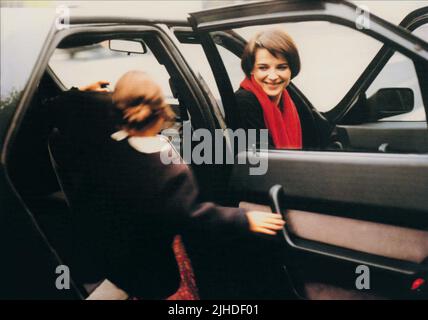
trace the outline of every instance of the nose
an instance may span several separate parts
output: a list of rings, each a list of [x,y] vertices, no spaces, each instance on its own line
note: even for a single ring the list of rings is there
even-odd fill
[[[278,79],[278,75],[276,74],[275,70],[270,70],[267,77],[269,80],[274,81],[277,79]]]

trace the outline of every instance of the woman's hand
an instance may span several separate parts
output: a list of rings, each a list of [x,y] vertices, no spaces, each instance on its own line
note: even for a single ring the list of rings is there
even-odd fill
[[[275,213],[271,213],[259,211],[249,211],[246,213],[249,224],[249,230],[255,233],[260,233],[270,235],[275,235],[278,231],[282,229],[285,224],[285,222],[280,214]]]
[[[110,90],[105,87],[111,83],[109,81],[101,80],[99,81],[98,81],[89,85],[85,86],[79,88],[80,91],[88,91],[105,92],[109,92]]]

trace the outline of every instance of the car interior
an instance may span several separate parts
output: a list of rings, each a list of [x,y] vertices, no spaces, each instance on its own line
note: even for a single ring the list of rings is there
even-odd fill
[[[111,93],[89,92],[82,92],[75,89],[63,92],[63,85],[49,66],[39,83],[26,116],[21,126],[10,153],[9,164],[9,174],[18,192],[32,213],[51,245],[66,264],[72,266],[76,283],[84,296],[90,294],[104,279],[91,264],[91,257],[94,253],[84,249],[85,245],[79,237],[78,227],[71,209],[75,206],[72,187],[79,181],[69,169],[61,166],[61,157],[67,156],[67,149],[56,143],[59,132],[73,133],[74,138],[90,148],[94,148],[94,158],[89,161],[96,165],[96,150],[100,147],[95,141],[101,136],[107,136],[118,130],[112,124],[108,115],[112,108]],[[139,33],[138,38],[131,34],[109,34],[103,33],[72,36],[64,39],[57,48],[70,51],[73,56],[107,40],[121,39],[148,46],[159,64],[164,65],[171,75],[178,74],[175,66],[163,51],[162,44],[157,37],[150,33]],[[180,129],[182,121],[188,119],[187,105],[193,101],[190,91],[176,77],[172,76],[167,84],[171,87],[176,104],[171,104],[177,116],[176,129]],[[122,48],[123,57],[130,54],[127,48]],[[88,161],[85,165],[91,165]]]

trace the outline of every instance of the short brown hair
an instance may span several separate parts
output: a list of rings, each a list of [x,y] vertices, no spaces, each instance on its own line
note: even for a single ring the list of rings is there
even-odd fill
[[[294,78],[300,72],[300,57],[296,45],[290,36],[284,31],[280,29],[271,29],[257,33],[253,38],[251,38],[245,47],[241,59],[241,67],[248,78],[251,78],[251,73],[254,67],[256,51],[260,48],[267,49],[270,53],[276,57],[281,56],[287,60],[291,71],[291,78]]]

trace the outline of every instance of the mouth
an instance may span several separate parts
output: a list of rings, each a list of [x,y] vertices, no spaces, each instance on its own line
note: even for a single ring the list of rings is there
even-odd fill
[[[277,83],[272,83],[264,82],[265,85],[270,89],[275,89],[284,84],[286,82],[282,81]]]

